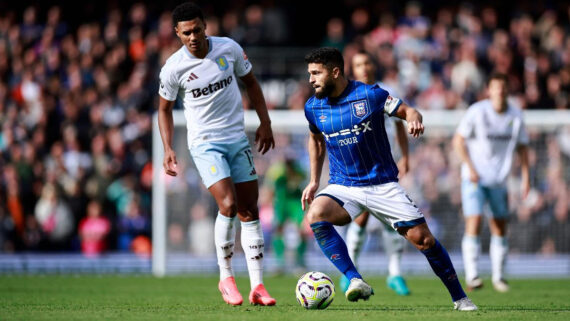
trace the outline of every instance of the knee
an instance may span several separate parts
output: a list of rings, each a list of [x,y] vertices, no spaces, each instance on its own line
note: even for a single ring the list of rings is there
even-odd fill
[[[412,228],[405,233],[406,237],[418,250],[423,251],[429,249],[435,245],[435,238],[428,229],[418,228]]]
[[[222,214],[229,215],[230,217],[234,217],[237,213],[238,210],[236,200],[231,196],[225,196],[218,205],[219,209]]]
[[[435,245],[435,240],[434,236],[430,233],[429,235],[422,236],[416,246],[420,251],[424,251],[431,248]]]
[[[327,217],[326,214],[321,208],[317,207],[311,207],[308,212],[306,216],[307,221],[310,225],[311,224],[322,221],[327,221]]]

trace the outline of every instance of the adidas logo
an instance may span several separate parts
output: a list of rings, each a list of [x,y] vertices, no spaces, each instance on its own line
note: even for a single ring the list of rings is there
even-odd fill
[[[193,73],[191,73],[188,78],[187,81],[188,82],[192,80],[198,79],[199,77]]]

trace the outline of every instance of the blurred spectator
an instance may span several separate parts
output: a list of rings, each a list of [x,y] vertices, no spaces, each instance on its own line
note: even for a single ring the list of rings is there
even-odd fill
[[[344,32],[344,22],[339,18],[331,18],[326,25],[326,35],[321,44],[321,46],[326,47],[334,47],[338,49],[342,52],[346,43]]]
[[[195,254],[200,255],[208,255],[215,252],[213,233],[211,233],[214,227],[214,219],[208,215],[207,208],[202,202],[197,202],[190,210],[191,222],[187,232],[189,237],[191,251]]]
[[[137,237],[150,235],[150,222],[147,217],[142,211],[138,200],[136,197],[131,199],[126,206],[124,215],[119,218],[118,229],[119,233],[118,244],[118,250],[127,251],[133,246],[133,242]]]
[[[87,206],[87,216],[83,218],[79,225],[79,232],[81,243],[81,250],[84,255],[88,257],[96,257],[102,254],[107,248],[107,241],[106,239],[111,229],[110,221],[102,215],[102,205],[97,201],[91,201]]]
[[[41,226],[43,232],[46,236],[48,244],[47,248],[51,250],[69,250],[70,246],[70,239],[74,230],[74,226],[73,216],[69,208],[62,198],[54,185],[49,184],[44,186],[41,197],[36,205],[35,212],[36,219]]]

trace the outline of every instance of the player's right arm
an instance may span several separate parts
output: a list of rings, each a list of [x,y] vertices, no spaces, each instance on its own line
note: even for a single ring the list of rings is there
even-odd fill
[[[471,159],[469,155],[467,147],[465,143],[465,139],[460,133],[455,133],[453,140],[453,146],[456,152],[459,156],[463,163],[464,163],[468,166],[470,174],[470,181],[475,183],[479,181],[479,176]]]
[[[310,178],[309,183],[302,193],[301,201],[303,210],[307,209],[305,204],[310,205],[314,199],[316,191],[318,190],[320,180],[326,151],[325,141],[324,136],[320,133],[315,133],[311,131],[309,136],[308,147],[310,163]]]
[[[473,133],[475,128],[473,122],[474,116],[473,116],[476,111],[475,109],[470,107],[465,115],[461,121],[453,138],[452,144],[456,152],[462,161],[462,162],[466,164],[469,169],[470,176],[469,178],[471,182],[476,183],[479,181],[479,176],[477,172],[473,162],[469,155],[468,149],[465,140],[466,137],[470,137]]]
[[[171,176],[177,176],[177,165],[176,154],[172,148],[172,139],[174,127],[172,110],[175,102],[167,100],[160,96],[159,98],[158,121],[160,133],[164,148],[164,155],[163,166],[166,173]]]

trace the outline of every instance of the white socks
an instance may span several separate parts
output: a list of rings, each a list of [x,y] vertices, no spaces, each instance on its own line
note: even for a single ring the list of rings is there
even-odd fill
[[[492,281],[496,282],[502,279],[508,248],[507,238],[493,235],[491,235],[490,246],[489,252],[491,261],[492,273]],[[462,242],[462,247],[464,264],[466,280],[469,282],[478,275],[477,268],[477,260],[481,250],[479,237],[464,235]]]
[[[347,229],[345,242],[347,247],[349,256],[353,262],[356,267],[357,264],[357,260],[361,252],[363,243],[365,238],[365,227],[362,227],[355,222],[351,222]]]
[[[262,274],[263,276],[263,263],[264,241],[262,230],[259,220],[248,222],[241,222],[241,242],[246,259],[250,280],[251,289],[253,290],[259,284],[263,283]]]
[[[236,218],[230,218],[218,212],[218,214],[215,222],[214,235],[218,263],[220,270],[220,280],[223,280],[234,275],[231,265],[231,259],[234,253],[235,236],[236,232],[235,223],[234,224]]]
[[[401,275],[400,264],[405,242],[405,239],[397,233],[397,232],[390,228],[387,228],[382,231],[382,235],[385,252],[389,259],[388,270],[390,276],[397,276]]]
[[[477,267],[477,262],[479,254],[481,250],[480,241],[478,236],[474,236],[464,235],[462,242],[462,250],[464,265],[466,281],[469,282],[478,276]]]
[[[385,252],[389,260],[388,266],[389,276],[396,276],[401,275],[400,264],[405,243],[405,239],[396,232],[387,228],[382,231],[382,235]],[[346,238],[346,243],[349,255],[356,267],[357,264],[357,260],[362,250],[365,237],[365,230],[367,229],[353,222],[347,227]]]
[[[490,254],[492,270],[492,281],[497,282],[503,278],[503,272],[507,254],[508,252],[508,245],[507,238],[499,236],[492,235],[490,243]]]

